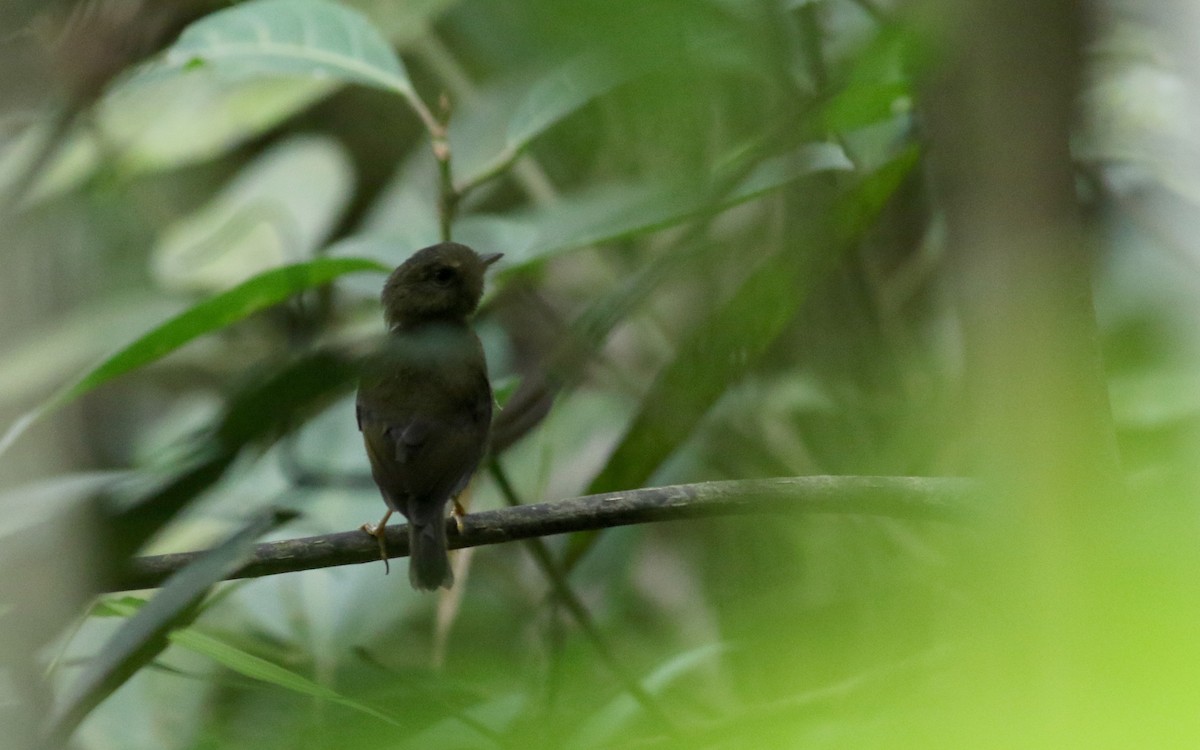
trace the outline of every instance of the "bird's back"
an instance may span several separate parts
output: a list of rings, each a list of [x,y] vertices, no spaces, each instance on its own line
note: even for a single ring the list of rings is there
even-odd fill
[[[492,415],[492,397],[482,348],[476,335],[467,326],[435,325],[412,332],[393,334],[367,367],[358,391],[357,412],[375,478],[390,505],[404,513],[404,501],[411,498],[443,503],[460,490],[482,459]]]

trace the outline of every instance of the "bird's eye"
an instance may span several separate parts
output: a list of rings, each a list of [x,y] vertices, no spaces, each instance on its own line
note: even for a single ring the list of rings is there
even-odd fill
[[[456,275],[454,270],[449,267],[443,266],[436,269],[433,273],[432,278],[435,283],[441,286],[447,286],[455,280]]]

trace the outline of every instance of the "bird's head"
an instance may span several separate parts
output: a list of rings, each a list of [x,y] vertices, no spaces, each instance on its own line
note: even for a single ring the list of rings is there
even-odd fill
[[[465,321],[475,310],[482,295],[485,272],[490,265],[501,258],[501,254],[480,255],[467,246],[451,242],[443,242],[420,250],[393,271],[385,283],[381,297],[386,322],[390,330],[407,328],[427,322],[450,322]]]

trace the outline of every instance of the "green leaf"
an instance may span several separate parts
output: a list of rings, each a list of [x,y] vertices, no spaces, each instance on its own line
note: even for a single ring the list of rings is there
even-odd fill
[[[174,630],[168,634],[168,640],[182,648],[207,657],[241,675],[304,695],[332,702],[374,717],[394,726],[401,726],[397,720],[371,707],[349,698],[332,689],[217,638],[191,628]],[[100,617],[133,617],[146,603],[137,597],[126,596],[121,598],[100,600],[93,609],[92,615]]]
[[[327,283],[344,274],[363,271],[386,272],[392,270],[374,261],[354,258],[328,259],[322,258],[265,272],[237,286],[198,304],[141,337],[104,361],[77,381],[19,419],[0,439],[0,455],[36,420],[112,379],[163,357],[198,337],[240,321],[254,313],[281,302],[297,292]]]
[[[788,246],[765,260],[724,304],[714,307],[710,316],[695,327],[691,336],[682,343],[673,360],[660,372],[629,429],[589,487],[589,494],[641,486],[690,434],[720,396],[758,361],[792,318],[826,268],[863,232],[915,163],[916,151],[908,151],[844,195],[826,220],[827,251],[804,257]],[[576,559],[589,544],[587,535],[572,545],[571,557]]]
[[[746,279],[733,296],[695,329],[693,335],[681,345],[674,360],[660,372],[621,441],[589,486],[588,494],[641,486],[691,433],[727,388],[752,366],[783,329],[827,265],[866,230],[916,164],[919,150],[912,146],[841,196],[829,215],[826,230],[828,250],[816,257],[804,258],[786,248],[768,259]],[[573,535],[566,552],[565,565],[569,570],[587,553],[599,535],[599,531]]]
[[[828,130],[841,133],[894,118],[912,111],[911,88],[904,82],[857,84],[840,92],[829,101],[822,113],[822,122]]]
[[[566,748],[580,750],[597,747],[612,747],[621,743],[616,741],[618,733],[644,714],[644,710],[633,697],[626,693],[622,693],[613,699],[581,726],[572,738],[565,743]],[[725,645],[709,643],[684,652],[668,659],[642,681],[642,687],[648,694],[659,695],[672,684],[721,655],[726,649]]]
[[[188,456],[179,468],[147,490],[143,490],[134,498],[124,498],[108,519],[115,554],[131,554],[198,496],[216,484],[245,448],[256,445],[262,448],[303,424],[349,390],[360,371],[357,354],[347,350],[325,347],[304,351],[228,397],[222,416],[208,433],[189,445]]]
[[[337,86],[336,81],[301,78],[232,78],[207,67],[190,70],[165,71],[150,69],[118,84],[96,105],[96,129],[76,128],[75,138],[96,140],[93,149],[106,149],[123,175],[167,169],[215,158],[269,130],[333,92]]]
[[[344,274],[368,271],[386,273],[392,270],[374,261],[363,259],[326,259],[322,258],[267,271],[200,303],[146,334],[109,358],[51,401],[52,408],[60,406],[114,378],[163,357],[196,338],[245,319],[252,314],[279,303],[298,292],[325,284]]]
[[[821,121],[828,130],[841,133],[886,121],[912,111],[912,87],[906,71],[907,61],[919,52],[920,44],[911,31],[894,26],[881,31],[853,59],[844,84],[821,109]]]
[[[300,694],[332,702],[373,717],[394,726],[402,726],[397,720],[367,705],[349,698],[332,689],[314,682],[303,676],[218,639],[192,629],[171,632],[170,641],[182,647],[206,656],[240,674]]]
[[[581,55],[563,64],[554,66],[549,74],[533,84],[511,113],[505,135],[503,150],[477,169],[464,181],[470,183],[479,181],[485,176],[500,170],[536,138],[550,128],[591,101],[627,81],[650,70],[650,65],[603,57],[595,53]],[[460,130],[451,128],[452,146],[456,143],[453,138]]]
[[[268,269],[311,259],[340,217],[353,189],[353,170],[348,154],[334,138],[301,134],[275,144],[243,168],[217,195],[195,212],[169,226],[152,255],[152,267],[156,280],[167,289],[209,293],[230,287]]]
[[[697,185],[693,179],[653,184],[609,184],[566,197],[547,208],[520,215],[466,217],[455,226],[458,240],[475,247],[502,250],[505,254],[505,266],[508,271],[559,253],[653,232],[705,213],[715,213],[778,189],[798,179],[820,172],[851,170],[852,165],[838,145],[827,143],[815,143],[764,161],[727,194],[714,199],[707,185]]]
[[[394,92],[415,103],[419,101],[402,62],[387,42],[361,13],[341,5],[320,0],[253,0],[206,16],[186,28],[174,45],[167,50],[161,64],[163,69],[197,73],[211,70],[235,76],[279,75],[308,77],[361,84]]]
[[[86,715],[141,668],[150,662],[166,647],[168,633],[187,620],[211,586],[223,579],[245,562],[252,553],[255,539],[294,517],[294,513],[276,510],[261,512],[232,536],[168,579],[156,596],[141,607],[105,644],[80,676],[50,724],[50,746],[62,746]],[[122,602],[109,603],[120,611]]]

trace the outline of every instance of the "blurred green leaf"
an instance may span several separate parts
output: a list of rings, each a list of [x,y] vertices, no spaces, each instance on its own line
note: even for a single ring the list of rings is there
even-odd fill
[[[254,313],[276,304],[301,291],[325,284],[344,274],[367,271],[385,273],[392,270],[371,260],[350,258],[336,259],[321,258],[267,271],[196,305],[143,336],[107,359],[51,401],[49,408],[56,408],[114,378],[165,356],[193,339],[242,320]]]
[[[652,69],[651,65],[602,57],[595,53],[581,55],[562,64],[552,66],[549,73],[531,85],[510,113],[502,151],[471,172],[461,181],[468,184],[475,183],[495,174],[531,143],[538,136],[597,97],[606,93],[621,84]],[[460,131],[452,127],[451,136]]]
[[[171,70],[183,73],[210,68],[238,77],[264,75],[299,76],[361,84],[394,92],[419,105],[419,101],[401,61],[387,42],[361,13],[345,6],[321,0],[252,0],[202,18],[188,27],[167,51],[156,74]]]
[[[55,386],[68,380],[112,351],[115,345],[132,339],[167,318],[178,313],[185,305],[164,295],[142,292],[112,294],[36,326],[18,341],[11,344],[0,362],[0,408],[20,407],[37,401],[54,392]]]
[[[693,179],[657,183],[611,184],[581,191],[549,206],[522,215],[488,216],[468,216],[456,225],[456,237],[467,245],[504,251],[506,271],[564,252],[653,232],[705,213],[715,213],[778,189],[798,179],[820,172],[849,170],[853,166],[839,147],[830,143],[806,144],[795,151],[762,162],[728,194],[714,199],[705,185]]]
[[[908,84],[903,82],[866,84],[844,89],[831,99],[822,113],[823,124],[832,132],[843,132],[870,125],[910,112],[912,108],[911,94]]]
[[[593,54],[585,54],[567,62],[553,67],[549,74],[532,86],[513,114],[507,126],[506,139],[508,146],[514,149],[522,148],[538,135],[597,96],[610,90],[639,71],[635,69],[627,70],[616,65],[614,61],[602,59]]]
[[[106,149],[124,174],[166,169],[217,157],[272,128],[336,90],[336,81],[299,78],[230,78],[210,69],[203,68],[170,74],[137,74],[115,86],[96,106],[97,132],[81,131],[74,137],[98,140]]]
[[[891,119],[910,112],[912,107],[912,92],[907,67],[919,48],[919,42],[910,31],[897,26],[886,28],[874,37],[853,59],[844,84],[822,108],[821,117],[826,128],[834,132],[843,133]]]
[[[163,286],[173,289],[209,293],[225,289],[269,269],[310,259],[337,221],[352,194],[353,172],[348,154],[334,138],[302,134],[278,143],[243,168],[235,178],[205,206],[167,228],[152,258],[154,275]]]
[[[79,128],[72,129],[73,122],[38,122],[34,123],[4,143],[0,149],[0,194],[20,189],[17,183],[26,178],[25,172],[34,159],[47,158],[39,173],[33,176],[23,200],[30,203],[59,194],[77,185],[95,170],[100,163],[101,149],[94,135]],[[53,153],[44,155],[43,151],[56,140],[61,139]]]
[[[611,747],[617,744],[618,734],[635,720],[644,715],[644,710],[629,694],[621,694],[612,700],[580,727],[578,732],[564,745],[568,748],[582,750],[588,748]],[[724,645],[709,643],[679,654],[669,659],[656,669],[641,682],[643,687],[650,695],[658,695],[674,683],[718,657],[725,649]]]
[[[752,367],[791,320],[814,284],[859,234],[871,226],[870,218],[877,213],[915,163],[916,152],[910,150],[845,194],[828,219],[832,224],[825,232],[829,239],[818,240],[806,255],[786,245],[762,263],[724,304],[714,307],[710,316],[694,327],[692,335],[680,344],[675,357],[658,375],[632,424],[588,489],[591,494],[643,486],[660,464],[680,446],[724,391]],[[569,557],[576,560],[590,545],[594,535],[578,535],[573,539]]]
[[[259,514],[226,540],[206,553],[194,563],[170,577],[157,595],[138,610],[108,641],[76,681],[69,697],[61,706],[50,723],[48,731],[52,746],[63,745],[87,714],[142,667],[150,662],[166,647],[168,634],[189,618],[210,587],[236,569],[250,556],[257,538],[294,517],[294,513],[271,509]]]
[[[386,272],[392,270],[370,260],[349,258],[335,259],[322,258],[265,272],[231,289],[198,304],[141,337],[104,361],[81,378],[32,411],[21,417],[0,439],[0,453],[4,452],[34,421],[114,378],[161,358],[196,338],[244,319],[250,315],[280,302],[300,291],[327,283],[344,274],[363,271]]]
[[[794,248],[785,248],[760,265],[725,304],[715,305],[710,316],[696,325],[691,336],[682,342],[672,362],[661,372],[641,405],[641,410],[605,466],[589,487],[588,494],[638,487],[645,483],[660,463],[682,444],[708,409],[730,385],[747,372],[792,319],[815,280],[816,259],[809,260]]]
[[[127,618],[133,616],[140,608],[144,606],[147,600],[141,597],[130,595],[116,597],[108,597],[97,600],[90,611],[88,616],[99,617],[118,617]]]
[[[189,650],[206,656],[234,671],[247,677],[274,685],[286,690],[338,704],[380,720],[394,726],[401,726],[397,720],[367,705],[349,698],[332,689],[312,681],[296,673],[209,635],[190,629],[171,632],[170,641]]]
[[[505,692],[491,699],[478,703],[471,708],[446,717],[424,730],[411,736],[397,747],[418,750],[429,748],[463,747],[467,748],[486,747],[505,747],[504,736],[495,736],[511,726],[522,710],[526,709],[529,701],[528,695],[518,692]]]
[[[430,25],[436,21],[439,15],[461,0],[407,0],[403,3],[392,0],[343,0],[344,4],[356,9],[368,17],[377,29],[396,46],[402,48],[429,32]]]
[[[265,447],[282,435],[302,425],[347,391],[359,372],[357,360],[352,353],[325,348],[305,352],[239,390],[228,401],[221,417],[211,431],[190,446],[190,456],[165,479],[132,501],[125,502],[110,519],[112,547],[131,554],[198,496],[217,483],[244,449],[252,446]]]

